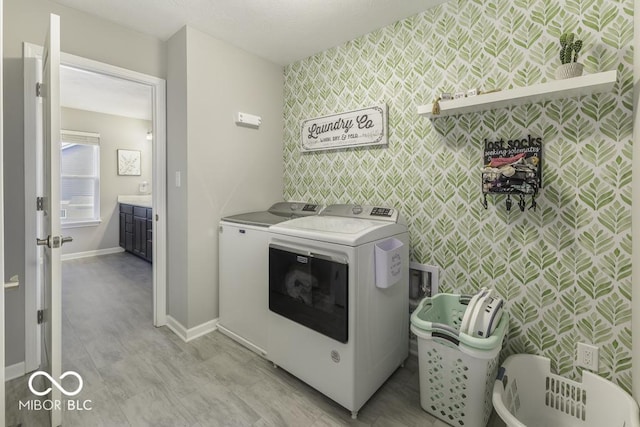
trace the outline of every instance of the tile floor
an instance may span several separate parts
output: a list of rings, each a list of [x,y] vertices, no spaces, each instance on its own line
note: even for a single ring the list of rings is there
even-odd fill
[[[399,368],[362,408],[357,420],[352,420],[348,411],[281,369],[274,368],[272,364],[216,331],[186,344],[166,327],[154,328],[151,324],[151,265],[131,255],[124,253],[63,262],[63,371],[72,370],[80,372],[85,385],[75,400],[82,402],[90,400],[91,410],[64,412],[63,426],[189,426],[193,427],[218,426],[414,426],[435,427],[446,426],[420,408],[417,358],[410,356],[404,368]],[[49,425],[45,411],[19,410],[18,401],[32,399],[27,376],[7,382],[7,426],[37,427]],[[75,382],[65,383],[66,379],[62,382],[69,390],[78,386]]]

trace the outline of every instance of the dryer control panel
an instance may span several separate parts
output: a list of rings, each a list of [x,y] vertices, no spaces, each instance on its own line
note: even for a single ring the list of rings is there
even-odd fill
[[[320,206],[315,204],[306,204],[302,207],[302,211],[305,212],[311,212],[316,213],[320,210]]]
[[[399,214],[397,209],[388,207],[352,204],[337,204],[328,206],[318,215],[323,216],[335,216],[384,221],[393,222],[399,222]]]
[[[371,216],[388,217],[392,217],[393,215],[394,210],[390,208],[377,207],[373,207],[370,214]]]

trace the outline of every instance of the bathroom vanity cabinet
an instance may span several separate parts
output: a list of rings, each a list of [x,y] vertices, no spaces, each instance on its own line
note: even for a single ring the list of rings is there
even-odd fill
[[[120,203],[120,230],[119,245],[127,251],[132,253],[150,262],[152,261],[152,208]]]

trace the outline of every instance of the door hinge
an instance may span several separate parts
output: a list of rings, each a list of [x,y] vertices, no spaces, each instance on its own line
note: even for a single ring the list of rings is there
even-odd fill
[[[43,211],[44,209],[44,197],[37,197],[36,200],[36,210],[39,211]]]
[[[44,310],[38,310],[37,313],[37,324],[42,324],[44,321]]]
[[[42,97],[42,84],[41,82],[37,82],[36,85],[36,97]]]

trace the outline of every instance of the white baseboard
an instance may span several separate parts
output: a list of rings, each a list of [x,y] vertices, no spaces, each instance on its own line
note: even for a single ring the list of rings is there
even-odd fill
[[[251,342],[242,337],[227,329],[223,325],[219,324],[217,326],[218,331],[243,345],[256,353],[262,357],[267,358],[267,351],[257,346]]]
[[[25,362],[23,361],[16,364],[5,367],[5,382],[21,377],[25,374]]]
[[[187,332],[186,328],[171,316],[167,314],[166,319],[166,326],[185,342],[187,341]]]
[[[61,261],[91,257],[112,254],[124,252],[124,249],[120,247],[113,247],[115,248],[110,248],[95,250],[74,253],[66,254],[61,255]]]
[[[199,337],[216,330],[217,328],[218,319],[217,318],[189,329],[187,329],[179,322],[171,316],[167,314],[166,319],[166,326],[182,339],[183,341],[188,342]]]

